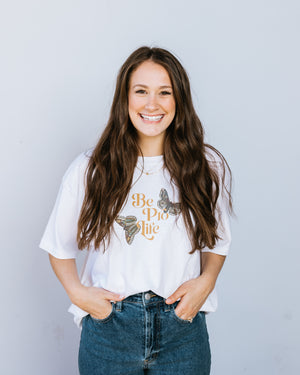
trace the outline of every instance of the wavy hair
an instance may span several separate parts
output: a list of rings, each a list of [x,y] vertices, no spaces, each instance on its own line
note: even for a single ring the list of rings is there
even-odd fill
[[[193,106],[189,80],[187,74],[179,61],[175,56],[165,49],[143,46],[134,51],[126,60],[120,69],[117,77],[116,86],[108,122],[90,158],[86,171],[85,195],[78,222],[77,240],[79,249],[90,248],[92,243],[97,250],[103,243],[104,251],[109,243],[114,222],[128,196],[132,184],[133,176],[139,154],[143,155],[142,151],[139,146],[137,133],[129,117],[128,104],[128,95],[130,78],[132,73],[139,65],[148,60],[158,64],[165,68],[169,75],[172,85],[176,106],[176,113],[174,119],[167,129],[164,144],[164,164],[171,176],[171,180],[177,187],[179,191],[179,202],[181,206],[181,212],[192,246],[190,254],[205,247],[212,249],[220,237],[217,232],[218,226],[218,210],[217,200],[223,190],[227,196],[228,208],[232,213],[231,184],[231,171],[225,159],[220,152],[213,147],[204,143],[204,130]],[[213,151],[218,158],[218,164],[222,168],[216,168],[216,163],[210,163],[207,157],[207,150]],[[229,186],[224,184],[226,168],[229,175]]]

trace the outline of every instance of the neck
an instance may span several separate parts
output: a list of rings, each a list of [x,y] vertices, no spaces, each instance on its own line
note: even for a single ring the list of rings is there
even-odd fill
[[[163,155],[163,142],[159,140],[158,142],[156,141],[155,143],[153,139],[145,139],[139,140],[139,145],[143,154],[143,156],[148,157],[154,156],[158,156]]]

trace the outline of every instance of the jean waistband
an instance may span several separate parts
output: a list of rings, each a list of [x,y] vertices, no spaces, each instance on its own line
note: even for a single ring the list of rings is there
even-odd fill
[[[150,290],[148,291],[147,291],[128,296],[124,300],[115,302],[115,307],[117,311],[122,311],[124,302],[125,303],[127,303],[139,305],[144,308],[148,306],[154,305],[158,303],[161,303],[162,308],[167,312],[176,307],[178,303],[178,301],[177,301],[172,304],[166,304],[165,302],[165,298],[154,293],[154,292]]]
[[[166,299],[165,298],[154,293],[153,291],[149,290],[144,292],[143,292],[128,296],[128,297],[123,300],[123,302],[132,302],[144,304],[148,304],[150,303],[163,301]]]

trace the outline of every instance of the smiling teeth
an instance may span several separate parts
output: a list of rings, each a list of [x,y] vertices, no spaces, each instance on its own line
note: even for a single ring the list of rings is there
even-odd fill
[[[156,116],[150,116],[142,115],[141,113],[141,117],[147,120],[152,121],[159,121],[163,116],[164,115]]]

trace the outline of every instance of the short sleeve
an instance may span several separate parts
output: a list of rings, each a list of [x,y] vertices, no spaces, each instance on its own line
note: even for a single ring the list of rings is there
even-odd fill
[[[215,156],[213,160],[209,161],[213,163],[217,170],[220,178],[219,180],[220,184],[220,193],[217,201],[216,218],[218,223],[217,232],[220,238],[216,241],[216,245],[212,250],[206,247],[201,251],[205,252],[211,252],[217,254],[226,256],[229,252],[231,241],[230,216],[230,212],[228,195],[226,191],[230,186],[230,174],[228,169],[225,165],[224,186],[222,180],[223,171],[222,164],[218,156]]]
[[[55,257],[61,259],[67,259],[76,258],[79,251],[77,244],[77,224],[84,196],[84,173],[87,163],[87,159],[84,155],[80,155],[70,166],[66,172],[62,180],[56,200],[49,219],[39,245],[40,248],[46,251]]]

